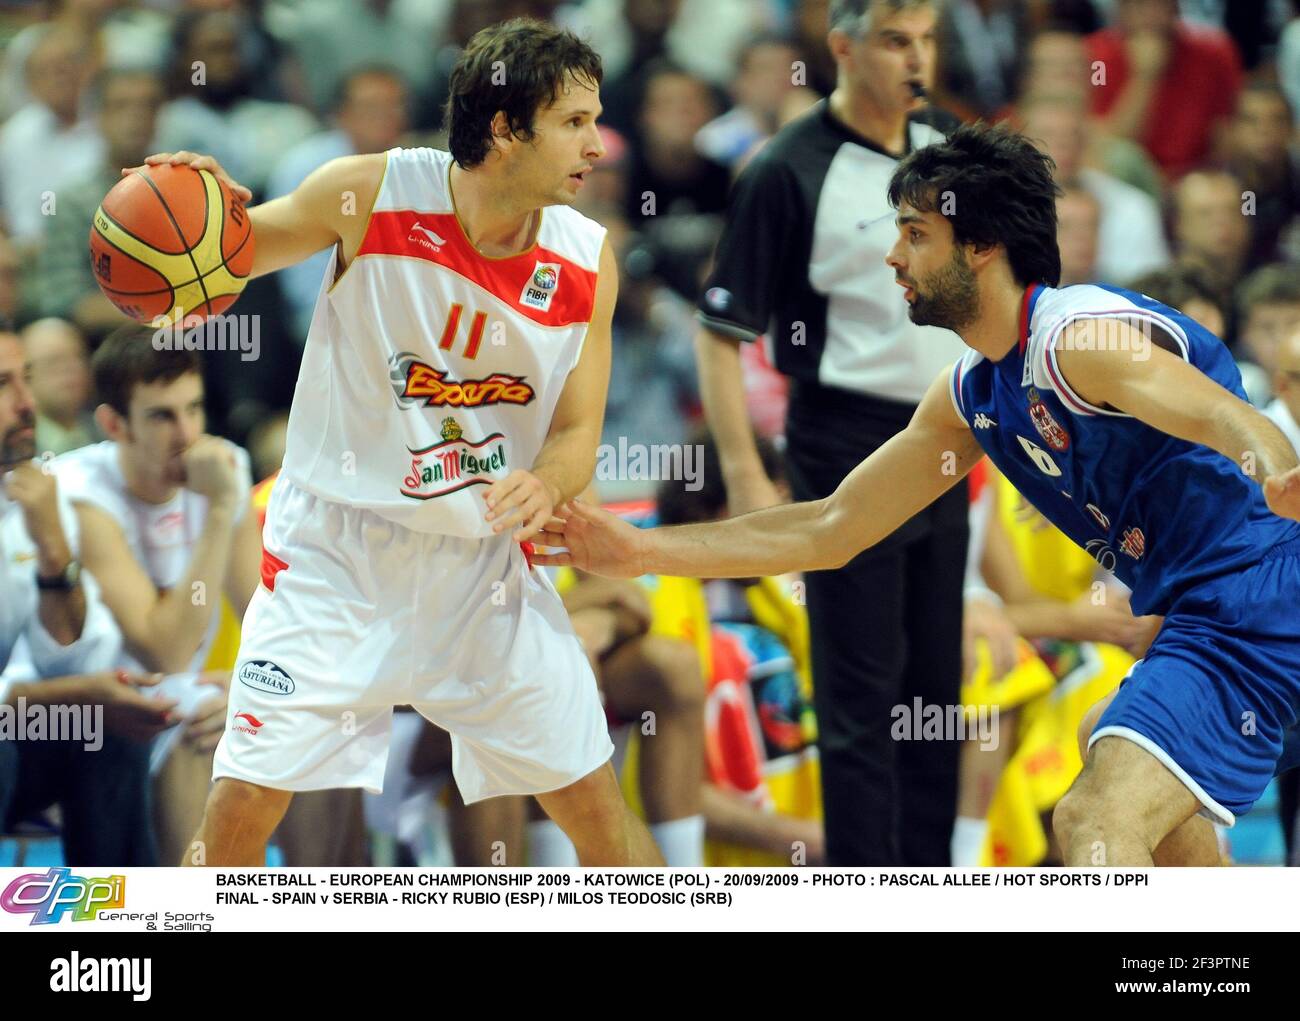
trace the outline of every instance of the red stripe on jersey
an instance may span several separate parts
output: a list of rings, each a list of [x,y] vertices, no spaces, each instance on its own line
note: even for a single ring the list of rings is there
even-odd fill
[[[1033,295],[1042,287],[1038,284],[1031,284],[1024,293],[1021,307],[1019,325],[1019,353],[1023,354],[1025,352],[1030,330],[1030,306]]]
[[[517,256],[489,260],[472,247],[453,213],[431,213],[412,210],[375,211],[355,258],[370,255],[416,258],[445,267],[481,287],[512,306],[520,314],[540,324],[556,328],[590,321],[594,304],[597,275],[559,253],[539,245]],[[556,276],[543,275],[542,287],[533,280],[539,263],[553,265]],[[534,304],[524,304],[526,286],[538,296]]]
[[[274,592],[276,575],[288,567],[287,563],[263,548],[261,567],[261,581],[269,591]]]

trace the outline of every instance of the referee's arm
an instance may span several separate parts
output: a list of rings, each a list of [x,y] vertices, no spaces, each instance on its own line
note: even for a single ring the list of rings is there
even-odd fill
[[[778,295],[786,282],[782,268],[799,261],[797,237],[810,215],[789,165],[762,152],[744,170],[733,186],[723,231],[716,247],[713,266],[699,305],[700,326],[695,343],[701,400],[708,425],[717,445],[730,509],[733,515],[772,506],[781,501],[761,462],[746,402],[739,347],[742,342],[755,342],[774,322]]]
[[[763,466],[746,402],[738,339],[724,335],[706,326],[701,326],[695,337],[695,346],[701,399],[707,423],[718,449],[730,513],[735,515],[776,505],[781,501]]]

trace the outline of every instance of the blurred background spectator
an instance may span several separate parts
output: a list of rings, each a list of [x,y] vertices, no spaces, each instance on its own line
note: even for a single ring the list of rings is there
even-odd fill
[[[55,318],[46,318],[29,324],[21,334],[31,369],[31,388],[36,408],[35,440],[38,456],[61,454],[97,441],[102,438],[93,418],[92,387],[89,359],[84,337],[74,324]]]
[[[128,321],[96,285],[87,253],[87,226],[105,195],[121,178],[120,169],[138,165],[153,150],[158,113],[165,99],[161,80],[151,72],[140,70],[106,70],[96,84],[97,113],[94,121],[105,150],[98,164],[60,190],[57,214],[45,219],[43,244],[31,288],[32,304],[36,315],[66,318],[95,338]]]
[[[1115,0],[1115,23],[1089,37],[1089,55],[1098,74],[1091,97],[1092,109],[1110,133],[1141,142],[1169,180],[1176,179],[1211,156],[1219,133],[1234,110],[1242,74],[1240,57],[1231,39],[1224,32],[1180,20],[1177,0]]]
[[[267,199],[279,197],[292,191],[314,170],[330,160],[347,155],[383,152],[399,144],[408,127],[410,96],[406,82],[400,73],[389,64],[359,65],[339,83],[339,91],[332,108],[334,128],[311,136],[289,149],[277,163],[268,183]],[[305,341],[312,313],[330,256],[330,251],[325,251],[280,273],[279,282],[289,308],[294,338],[300,345]]]

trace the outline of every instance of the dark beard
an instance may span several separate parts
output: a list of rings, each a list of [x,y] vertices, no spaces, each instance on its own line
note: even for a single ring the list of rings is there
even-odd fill
[[[952,258],[947,264],[924,281],[927,293],[923,294],[921,288],[922,281],[918,279],[913,300],[909,309],[909,317],[914,324],[932,326],[957,331],[975,321],[979,313],[979,295],[977,282],[959,249],[954,249]]]
[[[24,462],[32,460],[35,456],[35,440],[17,440],[14,435],[21,429],[35,426],[35,420],[33,416],[29,418],[24,418],[0,439],[0,468],[5,469]]]

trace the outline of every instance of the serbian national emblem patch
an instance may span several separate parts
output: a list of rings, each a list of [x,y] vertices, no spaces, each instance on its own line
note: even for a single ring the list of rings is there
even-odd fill
[[[1036,388],[1031,387],[1028,392],[1029,407],[1028,412],[1030,418],[1040,435],[1051,448],[1057,451],[1066,451],[1070,445],[1069,435],[1053,416],[1045,404]]]

